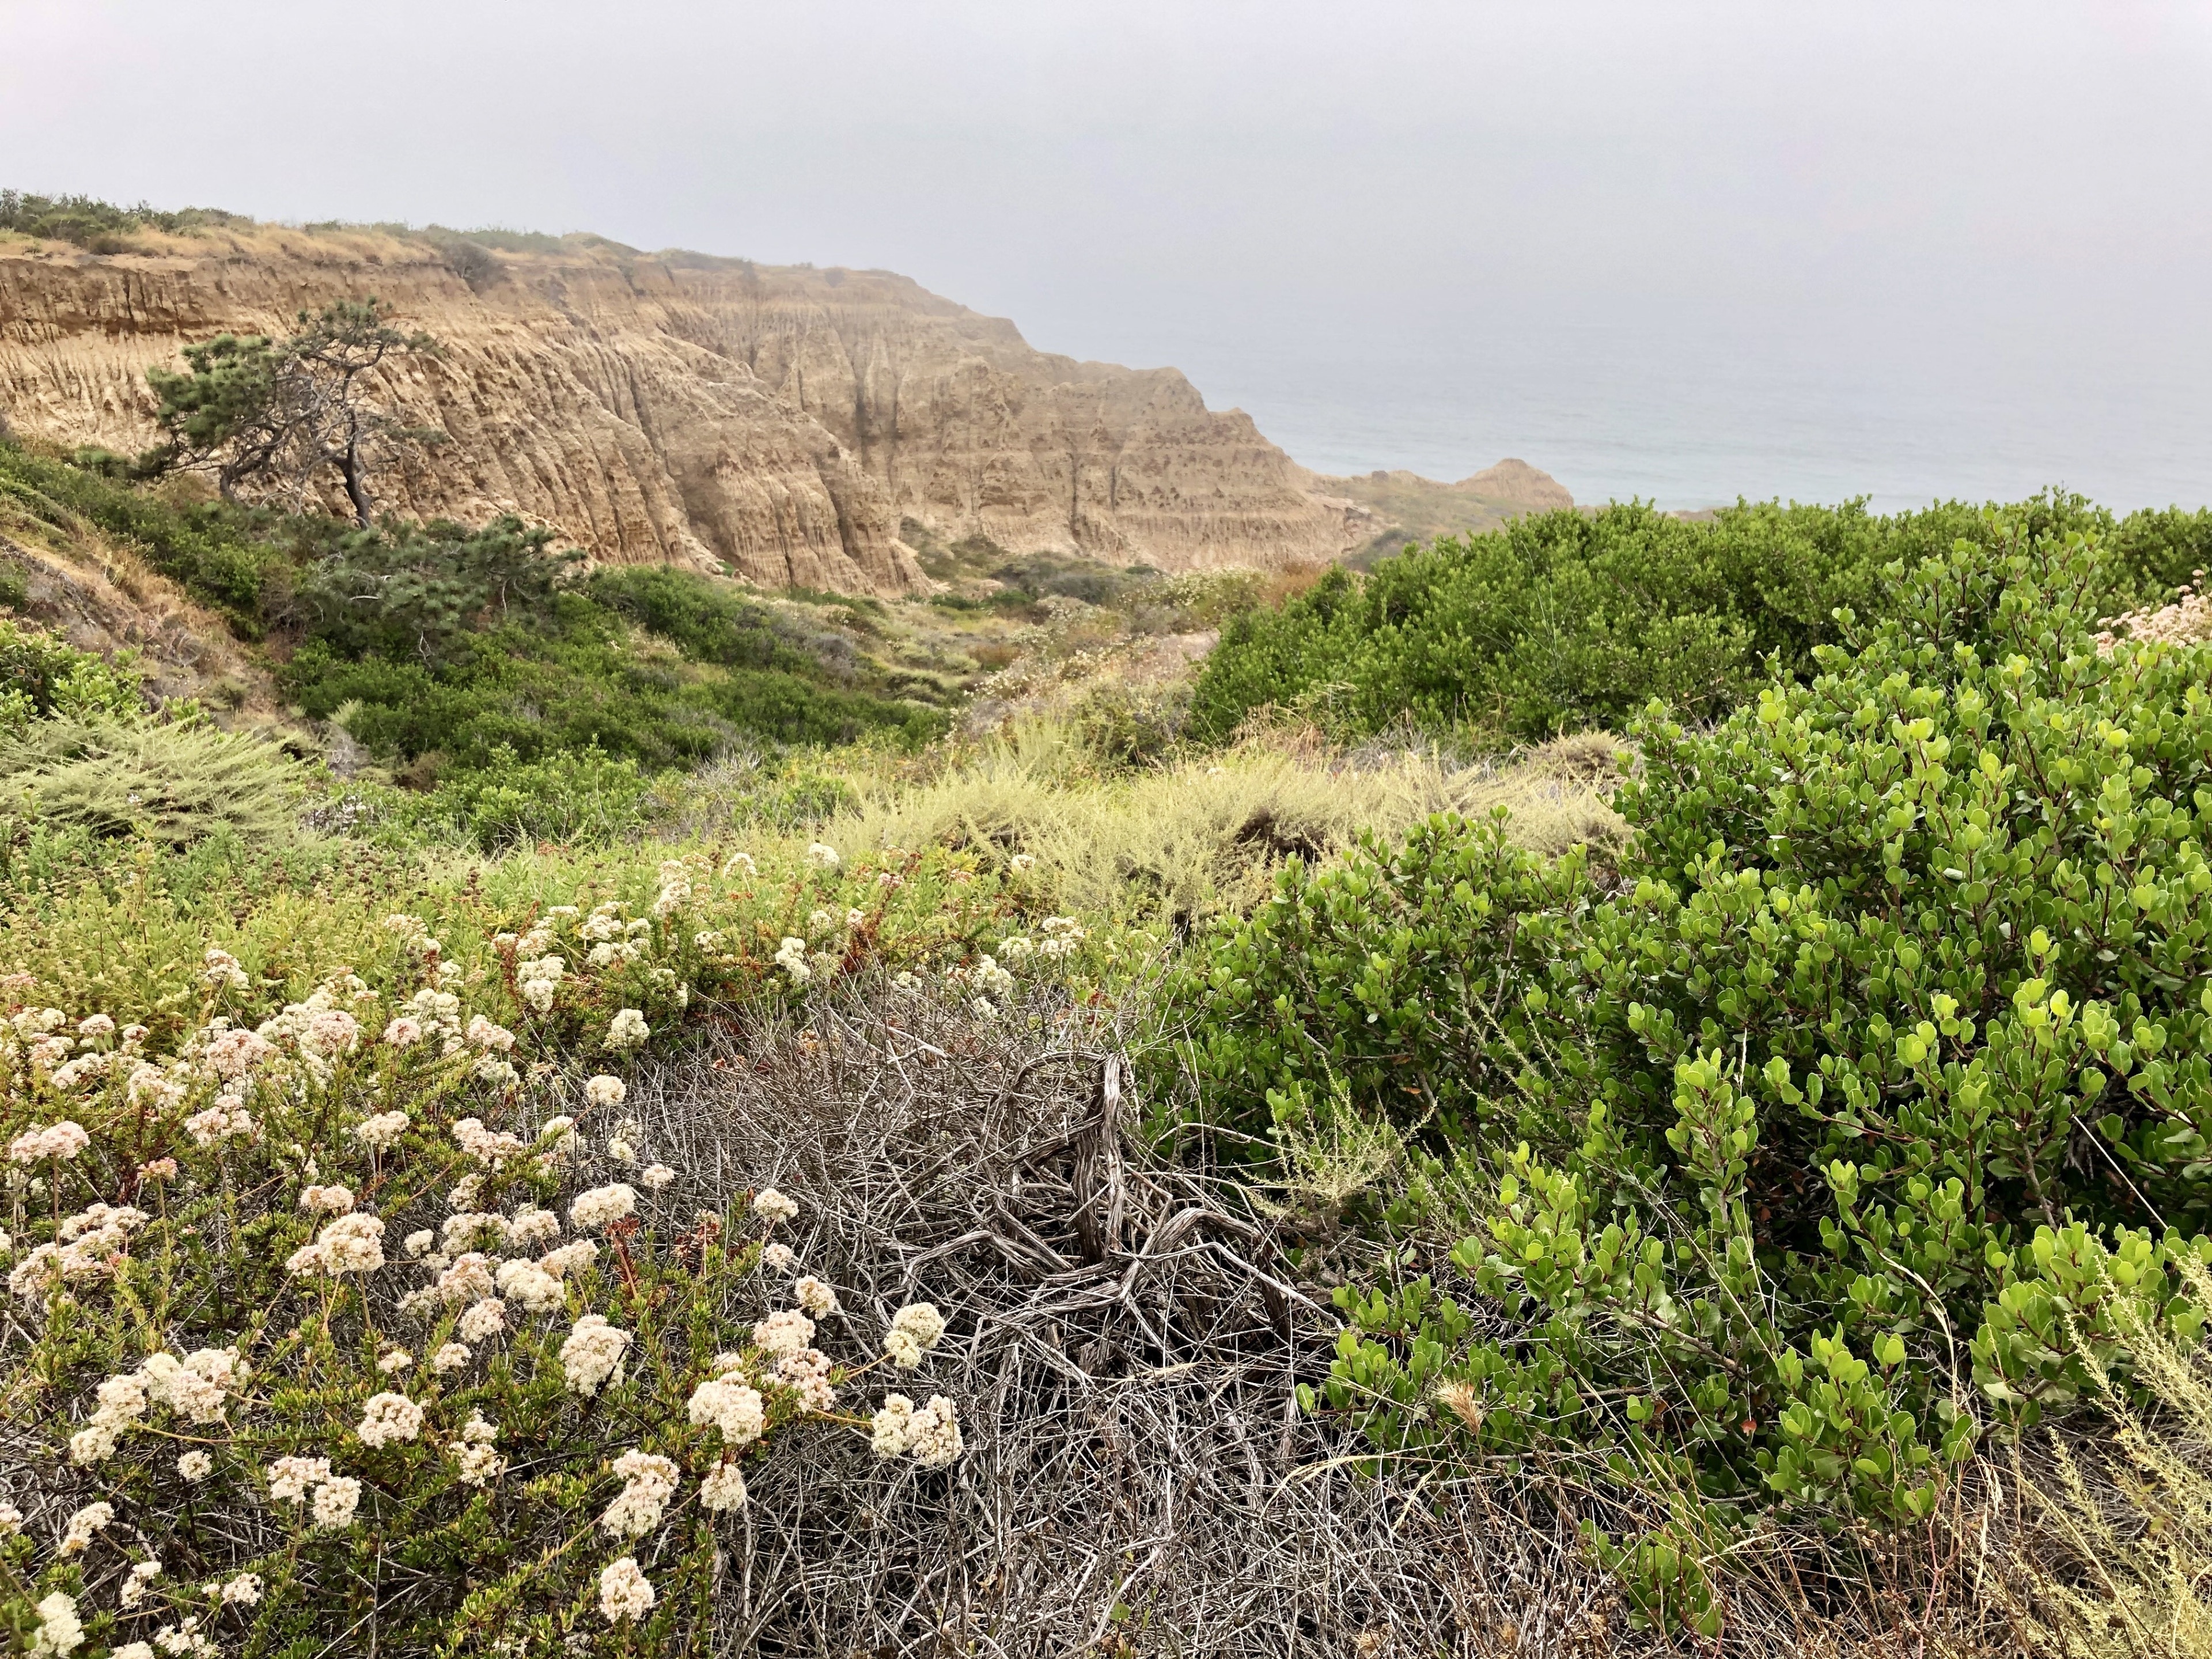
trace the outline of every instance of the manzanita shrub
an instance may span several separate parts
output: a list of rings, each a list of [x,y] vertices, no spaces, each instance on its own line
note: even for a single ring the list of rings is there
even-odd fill
[[[1447,1458],[1571,1445],[1597,1451],[1626,1484],[1662,1474],[1722,1510],[1784,1507],[1831,1525],[1927,1518],[1988,1424],[2015,1428],[2086,1393],[2084,1353],[2125,1375],[2117,1305],[2192,1335],[2205,1318],[2182,1270],[2212,1259],[2212,874],[2205,844],[2212,800],[2212,648],[2098,641],[2107,593],[2094,548],[2012,531],[1892,572],[1893,617],[1820,652],[1809,682],[1779,679],[1713,731],[1690,730],[1655,707],[1637,731],[1643,765],[1618,801],[1635,834],[1617,872],[1513,850],[1497,825],[1442,818],[1322,872],[1293,867],[1255,915],[1218,933],[1174,985],[1200,1117],[1229,1128],[1284,1133],[1345,1109],[1389,1117],[1425,1149],[1412,1182],[1371,1220],[1407,1236],[1441,1212],[1464,1234],[1426,1276],[1340,1293],[1349,1322],[1329,1378],[1306,1407],[1356,1415],[1381,1449]],[[1711,1628],[1719,1606],[1678,1537],[1612,1550],[1649,1609]]]

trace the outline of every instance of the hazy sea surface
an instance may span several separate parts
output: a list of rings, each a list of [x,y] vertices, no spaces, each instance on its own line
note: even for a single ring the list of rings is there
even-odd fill
[[[2112,507],[2212,504],[2212,339],[2167,337],[2151,327],[2093,341],[2037,331],[1912,338],[1890,330],[1863,337],[1749,328],[1719,320],[1695,327],[1557,327],[1425,331],[1419,338],[1303,337],[1294,348],[1231,332],[1176,340],[1176,357],[1215,409],[1240,407],[1296,459],[1325,474],[1404,466],[1440,480],[1457,479],[1510,454],[1553,473],[1583,502],[1640,497],[1674,509],[1773,497],[1832,502],[1864,495],[1879,511],[1917,507],[1936,499],[2014,500],[2051,483],[2076,489]]]

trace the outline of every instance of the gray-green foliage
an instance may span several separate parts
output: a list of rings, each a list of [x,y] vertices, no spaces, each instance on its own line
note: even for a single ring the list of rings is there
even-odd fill
[[[0,739],[0,812],[56,826],[77,826],[106,836],[142,835],[173,845],[187,844],[225,826],[254,837],[289,834],[304,790],[306,771],[270,743],[197,722],[164,724],[75,716],[28,721]]]

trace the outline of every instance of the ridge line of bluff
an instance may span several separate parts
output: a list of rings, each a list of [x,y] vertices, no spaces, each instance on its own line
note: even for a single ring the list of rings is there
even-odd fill
[[[978,532],[1016,553],[1049,550],[1176,570],[1328,561],[1367,541],[1375,523],[1361,503],[1325,490],[1237,411],[1213,411],[1176,369],[1129,370],[1034,350],[1008,320],[982,317],[891,273],[774,266],[684,254],[641,255],[581,236],[553,252],[501,253],[465,281],[437,248],[412,235],[264,227],[153,240],[159,251],[99,255],[52,243],[0,242],[0,412],[18,429],[62,443],[137,451],[155,438],[144,369],[217,332],[281,332],[299,309],[369,295],[446,344],[442,359],[409,362],[386,378],[384,389],[408,422],[442,428],[452,441],[378,481],[380,508],[477,522],[507,511],[548,526],[600,561],[719,565],[760,585],[896,595],[932,586],[897,529],[909,517],[949,541]]]

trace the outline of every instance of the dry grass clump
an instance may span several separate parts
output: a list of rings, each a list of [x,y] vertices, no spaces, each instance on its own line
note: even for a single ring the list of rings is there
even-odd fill
[[[2203,1659],[2212,1655],[2212,1352],[2196,1340],[2180,1342],[2137,1315],[2124,1297],[2115,1297],[2130,1364],[2126,1378],[2112,1376],[2084,1343],[2078,1347],[2097,1386],[2099,1416],[2093,1424],[2056,1431],[2015,1459],[2009,1527],[2013,1570],[2007,1581],[2029,1649],[2071,1659]],[[2212,1307],[2212,1280],[2192,1259],[2180,1257],[2191,1299]]]
[[[1625,828],[1608,804],[1612,782],[1626,763],[1626,748],[1601,732],[1564,738],[1503,761],[1466,763],[1422,744],[1340,750],[1309,725],[1291,724],[1252,732],[1230,750],[1117,778],[1100,779],[1080,738],[1062,723],[1015,723],[938,776],[863,785],[861,805],[827,828],[823,837],[852,854],[885,846],[971,848],[988,860],[1030,860],[1030,878],[1062,909],[1177,925],[1250,905],[1267,892],[1276,867],[1293,855],[1312,864],[1348,848],[1364,830],[1389,839],[1438,811],[1478,815],[1504,807],[1516,843],[1554,853],[1577,841],[1616,845]]]

